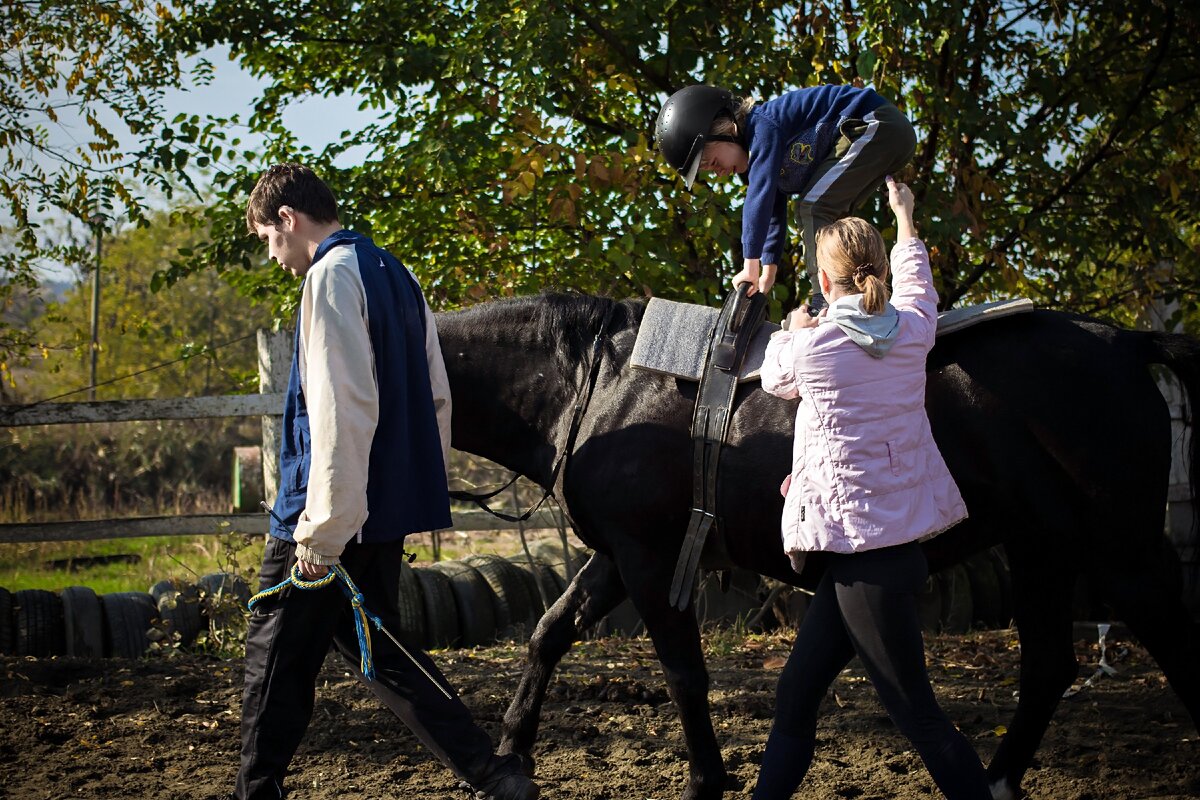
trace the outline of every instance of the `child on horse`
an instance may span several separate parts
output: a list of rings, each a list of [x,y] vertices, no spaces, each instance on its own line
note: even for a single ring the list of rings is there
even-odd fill
[[[850,214],[889,175],[907,164],[915,149],[915,134],[909,120],[891,103],[870,89],[843,85],[823,85],[791,91],[761,105],[735,96],[728,89],[698,84],[675,92],[662,107],[655,126],[656,143],[670,165],[681,173],[689,190],[700,169],[721,176],[735,173],[745,176],[748,186],[742,214],[743,268],[732,284],[751,283],[750,293],[771,290],[787,233],[787,198],[797,196],[803,233],[805,266],[814,292],[809,305],[814,314],[825,304],[816,279],[815,236],[820,227]]]
[[[818,282],[830,304],[815,318],[801,305],[769,342],[761,374],[763,389],[782,398],[802,398],[796,413],[794,456],[782,520],[783,548],[799,572],[807,552],[822,552],[825,571],[803,620],[777,688],[776,715],[752,800],[789,799],[806,774],[813,757],[819,706],[834,678],[858,654],[884,706],[899,730],[913,743],[941,792],[952,800],[991,800],[986,776],[976,752],[938,706],[928,679],[915,595],[929,574],[920,541],[944,531],[968,516],[964,501],[935,443],[925,409],[926,358],[937,333],[937,298],[926,248],[914,233],[912,191],[888,177],[889,201],[897,219],[898,242],[891,252],[892,297],[885,284],[890,268],[881,234],[862,218],[844,218],[822,228],[817,241]]]

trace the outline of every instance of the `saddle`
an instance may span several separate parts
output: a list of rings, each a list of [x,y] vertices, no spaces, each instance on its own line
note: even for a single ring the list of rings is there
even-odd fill
[[[766,299],[760,292],[747,299],[745,283],[728,296],[722,309],[651,298],[647,306],[631,356],[631,367],[700,383],[691,428],[693,447],[693,502],[689,523],[673,577],[669,598],[670,604],[683,611],[690,602],[702,553],[713,527],[719,527],[716,500],[720,454],[728,429],[737,384],[758,379],[770,335],[781,327],[765,321]],[[1034,303],[1025,297],[956,309],[939,314],[937,336],[990,320],[1033,310]]]

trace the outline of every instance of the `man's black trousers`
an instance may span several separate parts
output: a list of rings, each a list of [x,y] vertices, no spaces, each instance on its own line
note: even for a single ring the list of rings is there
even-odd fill
[[[339,580],[322,589],[304,590],[291,586],[256,603],[249,620],[241,730],[243,747],[235,797],[245,800],[283,797],[283,777],[313,714],[315,680],[332,643],[364,685],[383,701],[433,753],[459,777],[477,786],[502,766],[492,754],[492,743],[425,652],[401,637],[397,608],[403,540],[379,544],[349,543],[340,560],[364,597],[364,603],[451,694],[448,700],[387,636],[373,629],[371,638],[376,678],[366,682],[360,670],[360,653],[352,608]],[[286,579],[295,561],[295,545],[270,536],[266,547],[260,581],[260,592]]]

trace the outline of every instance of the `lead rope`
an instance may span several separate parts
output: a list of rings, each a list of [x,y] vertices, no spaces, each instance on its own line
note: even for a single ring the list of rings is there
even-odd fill
[[[248,606],[251,611],[257,603],[266,598],[278,594],[289,585],[293,585],[302,590],[313,590],[327,587],[337,579],[341,578],[343,591],[349,599],[355,616],[355,623],[361,659],[361,670],[367,680],[373,681],[375,677],[369,622],[375,625],[377,630],[383,630],[382,621],[365,607],[363,596],[341,565],[334,565],[323,577],[310,581],[304,579],[298,564],[294,564],[290,576],[275,586],[257,593],[248,601]]]
[[[367,609],[364,597],[342,565],[338,564],[332,566],[325,576],[311,581],[304,579],[298,564],[294,564],[288,578],[278,584],[252,596],[248,602],[248,607],[251,611],[257,603],[266,598],[279,594],[290,585],[302,590],[324,589],[336,579],[340,579],[343,591],[350,601],[353,610],[361,660],[361,670],[366,680],[373,681],[375,676],[369,621],[379,631],[386,635],[399,649],[447,699],[453,699],[450,693],[383,624],[380,618]],[[285,524],[264,501],[263,506],[269,514],[287,528]]]

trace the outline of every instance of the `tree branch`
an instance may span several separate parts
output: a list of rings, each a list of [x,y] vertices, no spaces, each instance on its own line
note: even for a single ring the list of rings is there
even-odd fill
[[[1150,96],[1153,80],[1166,60],[1173,34],[1175,16],[1173,8],[1168,8],[1167,25],[1152,63],[1147,67],[1138,90],[1128,103],[1122,116],[1118,119],[1101,144],[1092,154],[1081,162],[1072,175],[1058,184],[1054,190],[1030,210],[1028,216],[1036,217],[1055,204],[1104,160],[1112,155],[1111,150],[1118,137],[1122,134],[1143,102]],[[1021,235],[1020,229],[1014,229],[990,249],[984,259],[976,265],[963,283],[946,296],[945,308],[951,307],[966,294],[972,286],[980,280],[999,256],[1005,253]]]

